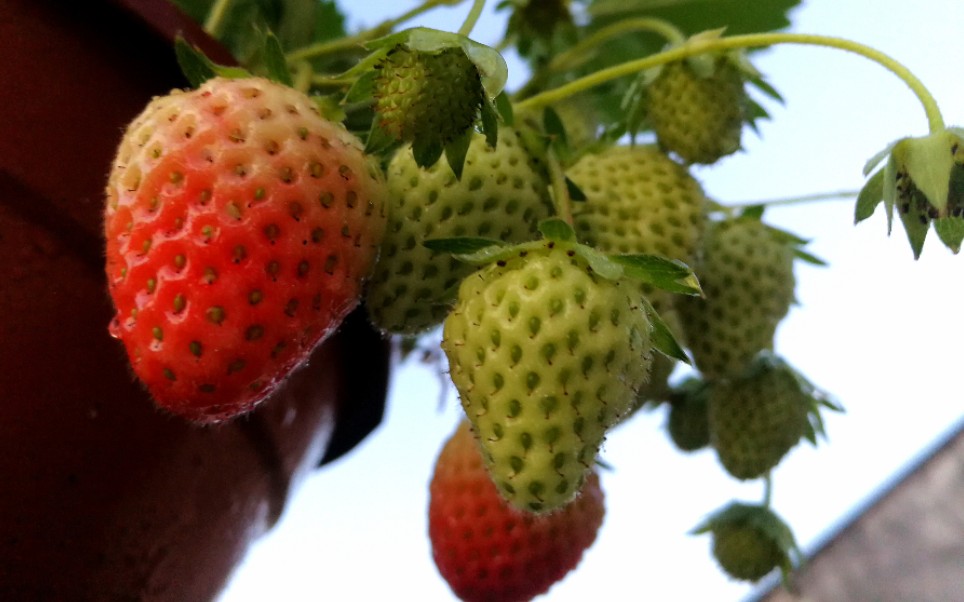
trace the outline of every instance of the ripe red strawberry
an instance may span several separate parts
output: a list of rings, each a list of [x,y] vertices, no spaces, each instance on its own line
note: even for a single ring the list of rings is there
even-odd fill
[[[438,459],[430,486],[429,531],[435,561],[440,572],[457,596],[465,601],[508,602],[528,600],[545,592],[578,564],[585,550],[593,543],[604,516],[604,497],[596,474],[591,472],[579,497],[560,510],[548,514],[536,515],[515,509],[504,501],[486,472],[478,446],[467,422],[463,422],[444,447]]]
[[[107,280],[117,313],[110,331],[125,344],[133,369],[161,407],[199,422],[214,422],[250,409],[263,398],[335,328],[359,300],[361,284],[374,263],[385,222],[383,178],[362,152],[362,143],[340,126],[323,119],[310,99],[294,90],[261,78],[228,80],[216,77],[194,91],[176,91],[153,100],[129,126],[121,142],[108,180],[105,224]]]

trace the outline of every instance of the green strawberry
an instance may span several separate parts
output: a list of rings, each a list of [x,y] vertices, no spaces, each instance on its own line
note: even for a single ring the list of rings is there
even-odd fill
[[[374,82],[374,90],[376,122],[391,138],[402,142],[433,141],[440,146],[444,146],[466,132],[475,123],[484,99],[483,83],[477,67],[460,47],[449,47],[433,52],[410,49],[403,45],[397,45],[376,65],[377,73]]]
[[[737,479],[753,479],[763,476],[780,462],[786,453],[806,436],[815,442],[814,435],[820,428],[818,409],[820,402],[812,386],[783,361],[769,354],[761,354],[744,374],[738,377],[713,383],[708,392],[708,422],[711,442],[724,468]]]
[[[696,534],[708,532],[712,534],[712,553],[723,570],[734,579],[757,582],[778,567],[785,578],[802,556],[789,527],[776,513],[764,506],[743,504],[734,502],[716,512],[692,532]]]
[[[414,334],[440,324],[454,300],[458,283],[476,268],[444,253],[430,251],[421,244],[426,238],[465,237],[483,237],[509,242],[521,242],[537,238],[537,223],[551,214],[547,177],[536,161],[523,147],[518,136],[511,128],[501,128],[497,149],[488,146],[483,135],[476,135],[469,149],[461,179],[457,179],[449,168],[438,163],[426,170],[418,167],[410,153],[403,150],[395,155],[387,170],[389,193],[389,224],[366,299],[369,315],[376,326],[389,333]]]
[[[687,452],[697,451],[708,446],[710,441],[710,436],[708,418],[708,385],[700,379],[692,378],[684,382],[670,394],[667,430],[674,444],[681,450]]]
[[[739,151],[743,124],[747,120],[749,101],[744,88],[745,74],[737,63],[725,55],[714,57],[704,55],[693,59],[683,60],[663,65],[646,88],[645,111],[647,121],[654,131],[661,146],[689,163],[715,163],[719,158]]]
[[[798,240],[763,223],[757,218],[747,216],[710,222],[704,235],[701,260],[694,266],[706,298],[679,298],[677,304],[682,320],[685,339],[690,347],[695,365],[708,380],[739,374],[759,351],[772,348],[776,329],[789,310],[794,298],[793,264]]]
[[[574,220],[577,233],[582,241],[607,253],[638,254],[655,254],[692,264],[699,246],[705,221],[704,210],[706,199],[700,185],[686,170],[655,146],[614,146],[596,154],[586,154],[568,170],[567,175],[587,196],[586,202],[574,203]],[[641,402],[665,395],[667,381],[677,362],[659,353],[654,359],[652,379],[642,394]],[[671,294],[646,288],[645,292],[655,308],[679,339],[682,332]]]
[[[503,496],[516,508],[544,513],[563,506],[580,490],[608,429],[630,410],[640,387],[646,382],[650,362],[652,325],[644,308],[645,301],[636,281],[603,279],[571,242],[542,241],[486,266],[461,284],[456,306],[444,323],[442,347],[448,357],[451,377],[460,394],[463,407],[476,432],[490,473]]]

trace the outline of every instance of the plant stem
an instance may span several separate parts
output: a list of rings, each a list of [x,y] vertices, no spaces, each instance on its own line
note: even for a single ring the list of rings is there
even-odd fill
[[[736,209],[758,206],[765,206],[769,207],[778,206],[786,206],[824,201],[850,199],[858,196],[859,191],[855,190],[845,190],[841,191],[818,193],[793,197],[754,201],[744,201],[737,203],[729,203],[720,206],[725,210]]]
[[[573,219],[571,201],[569,194],[564,170],[554,150],[551,145],[547,150],[547,161],[550,178],[551,191],[555,209],[558,216],[572,227]]]
[[[761,33],[711,39],[691,39],[681,45],[659,53],[603,69],[551,90],[535,95],[516,104],[518,110],[541,108],[600,84],[656,66],[710,52],[770,46],[780,44],[793,44],[829,47],[857,54],[877,63],[894,74],[906,84],[919,100],[926,115],[931,134],[942,131],[945,127],[942,115],[934,98],[918,78],[900,63],[882,52],[850,40],[820,35],[785,33]]]
[[[307,94],[311,86],[313,71],[309,61],[299,61],[295,67],[294,72],[294,88],[306,94]]]
[[[675,25],[662,19],[654,18],[635,18],[615,23],[601,29],[577,43],[569,49],[555,56],[546,67],[547,72],[557,71],[572,68],[591,57],[590,51],[608,41],[625,33],[644,32],[650,32],[658,34],[666,39],[671,44],[677,45],[685,42],[685,36]]]
[[[371,29],[365,30],[354,35],[317,43],[289,52],[286,56],[289,63],[297,61],[355,49],[367,42],[388,34],[399,25],[443,4],[452,4],[451,0],[425,0],[422,4],[411,9],[398,17],[387,20]]]
[[[771,507],[772,495],[772,479],[771,472],[767,472],[767,473],[764,479],[764,491],[763,506],[767,508]]]
[[[219,31],[232,0],[216,0],[211,8],[203,26],[204,31],[213,37],[217,38]]]
[[[473,6],[471,7],[470,11],[462,25],[458,31],[458,34],[468,37],[471,33],[477,23],[486,3],[486,0],[474,0]]]

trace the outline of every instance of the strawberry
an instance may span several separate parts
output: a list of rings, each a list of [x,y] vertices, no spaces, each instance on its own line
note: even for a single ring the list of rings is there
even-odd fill
[[[590,267],[584,252],[574,243],[545,239],[486,266],[461,283],[456,306],[444,322],[442,346],[449,360],[450,376],[460,394],[463,407],[480,440],[486,463],[501,494],[517,508],[543,513],[561,507],[577,494],[592,466],[607,430],[630,410],[641,386],[646,382],[651,358],[651,325],[637,281],[604,278]]]
[[[127,128],[112,166],[106,193],[106,273],[116,312],[110,331],[125,344],[133,369],[160,407],[198,422],[215,422],[248,410],[259,402],[332,331],[358,302],[362,282],[372,267],[384,226],[385,182],[363,153],[360,142],[340,126],[322,119],[312,101],[297,91],[261,78],[234,79],[214,78],[193,91],[176,91],[153,100]]]
[[[404,142],[432,141],[444,147],[474,125],[484,99],[483,83],[478,69],[461,47],[449,47],[433,52],[411,49],[403,45],[398,45],[386,54],[376,66],[377,74],[374,80],[375,118],[382,131],[395,140]]]
[[[470,145],[461,179],[457,179],[448,167],[438,163],[427,169],[419,168],[410,152],[400,151],[394,157],[387,170],[387,182],[390,193],[389,226],[382,244],[382,251],[366,296],[366,305],[374,325],[389,333],[414,334],[440,324],[454,301],[458,283],[476,268],[444,253],[431,251],[421,244],[425,239],[448,237],[484,237],[509,242],[520,242],[537,238],[537,224],[552,212],[546,176],[538,163],[524,148],[516,132],[509,128],[500,128],[497,148],[488,147],[484,136],[477,134]]]
[[[761,354],[741,376],[713,383],[709,388],[707,418],[711,442],[724,468],[737,479],[753,479],[763,476],[780,462],[786,453],[805,437],[815,442],[815,433],[821,429],[818,411],[820,405],[827,405],[817,398],[813,387],[785,362],[771,354]]]
[[[785,579],[795,563],[799,562],[801,555],[791,530],[777,514],[767,507],[734,502],[716,512],[694,530],[693,534],[712,533],[712,553],[722,569],[734,579],[757,582],[778,567]]]
[[[695,364],[708,380],[740,374],[759,351],[772,348],[776,329],[789,310],[794,298],[793,264],[798,240],[785,233],[768,226],[755,217],[746,216],[711,222],[707,227],[703,241],[701,260],[693,267],[703,287],[705,298],[679,298],[677,305],[681,316],[685,339],[690,346]]]
[[[689,163],[714,163],[722,157],[740,150],[742,127],[748,116],[749,100],[744,88],[745,74],[738,63],[725,54],[717,56],[702,56],[670,63],[659,68],[658,73],[646,87],[645,113],[647,121],[654,131],[660,146]]]
[[[706,199],[700,185],[685,168],[671,159],[656,146],[615,146],[595,154],[586,154],[568,170],[567,175],[586,195],[586,202],[574,203],[574,223],[580,240],[607,253],[657,254],[689,264],[693,263],[703,232]],[[677,364],[674,360],[660,354],[654,357],[652,377],[642,392],[640,402],[665,396],[668,378]],[[670,294],[646,288],[645,292],[656,309],[679,338],[682,330]]]
[[[429,533],[434,561],[443,577],[458,597],[468,602],[498,601],[503,602],[525,601],[543,593],[578,565],[585,550],[593,544],[604,517],[604,496],[595,472],[590,473],[579,496],[562,509],[547,515],[537,515],[515,509],[503,500],[486,472],[478,446],[467,423],[463,422],[441,450],[430,485]]]
[[[697,451],[708,446],[710,441],[710,435],[708,419],[708,385],[700,379],[691,378],[684,382],[670,394],[667,429],[671,439],[677,448],[685,452]]]

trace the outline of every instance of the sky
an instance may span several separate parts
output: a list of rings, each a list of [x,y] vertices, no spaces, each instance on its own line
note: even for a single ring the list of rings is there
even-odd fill
[[[855,227],[851,200],[768,209],[767,221],[812,240],[808,251],[830,262],[828,268],[797,264],[798,302],[777,333],[776,350],[845,408],[847,413],[826,415],[828,440],[815,449],[804,443],[793,450],[774,473],[773,508],[789,522],[805,552],[964,417],[958,371],[964,323],[958,318],[963,258],[952,255],[931,235],[918,262],[899,227],[888,239],[882,211]],[[279,525],[253,546],[218,602],[417,599],[426,602],[447,602],[455,599],[433,565],[427,533],[428,484],[437,453],[458,422],[460,410],[451,387],[446,391],[435,368],[414,363],[395,367],[384,423],[352,453],[310,476],[295,493]],[[657,411],[636,416],[609,435],[601,456],[614,469],[601,475],[608,511],[598,538],[577,569],[538,600],[557,602],[604,598],[610,600],[742,600],[754,586],[728,580],[711,560],[708,537],[686,535],[707,514],[732,500],[759,501],[763,486],[728,479],[711,450],[687,456],[674,450],[665,432],[665,412]],[[784,106],[768,104],[773,119],[762,124],[760,136],[745,131],[744,152],[693,172],[713,199],[734,203],[860,189],[863,163],[892,140],[928,133],[923,111],[909,90],[889,72],[861,57],[823,48],[781,46],[755,54],[754,63],[787,100]],[[870,45],[900,60],[927,85],[942,107],[947,125],[964,125],[964,80],[952,59],[958,57],[964,3],[957,0],[807,0],[791,13],[792,31],[842,36]],[[416,4],[408,0],[344,1],[352,25],[373,25]],[[469,7],[441,9],[410,24],[456,30]],[[493,44],[503,29],[503,16],[494,14],[491,0],[472,37]],[[525,79],[520,64],[509,55],[510,89]]]

